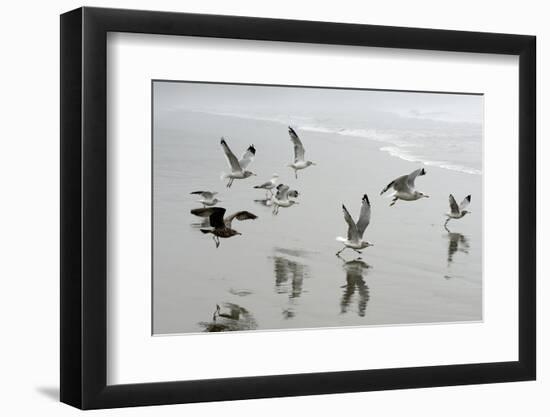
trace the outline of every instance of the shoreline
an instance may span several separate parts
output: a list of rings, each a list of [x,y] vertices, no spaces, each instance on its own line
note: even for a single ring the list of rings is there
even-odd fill
[[[276,122],[236,120],[230,117],[200,116],[177,121],[190,132],[185,138],[180,137],[181,127],[162,131],[159,145],[171,159],[174,154],[187,155],[189,145],[200,155],[209,155],[204,161],[194,157],[171,168],[169,159],[154,166],[157,173],[173,172],[171,177],[155,177],[168,187],[163,195],[155,191],[155,204],[163,208],[156,211],[155,236],[155,333],[168,334],[200,331],[196,324],[211,316],[212,304],[227,302],[238,304],[254,314],[259,330],[268,330],[350,326],[405,325],[480,321],[482,317],[481,288],[481,185],[483,177],[437,167],[426,167],[427,175],[417,178],[417,188],[432,197],[414,202],[400,202],[389,208],[390,200],[379,195],[381,189],[393,179],[424,165],[394,157],[379,149],[380,143],[359,137],[303,132],[301,137],[306,149],[306,157],[319,165],[300,172],[297,181],[285,165],[291,160],[292,148],[285,126]],[[260,216],[255,222],[239,222],[234,225],[244,235],[222,242],[221,250],[215,250],[210,239],[203,239],[189,228],[188,210],[196,205],[183,191],[198,187],[220,191],[227,210],[246,209]],[[372,220],[364,237],[376,245],[363,251],[361,264],[353,253],[346,250],[343,261],[333,255],[342,246],[334,239],[347,233],[340,205],[345,204],[354,219],[358,216],[362,193],[367,193],[372,205]],[[219,148],[219,133],[226,135],[236,153],[254,143],[258,151],[251,168],[259,176],[237,182],[228,191],[217,174],[226,166]],[[268,208],[259,206],[252,201],[265,195],[251,187],[274,173],[279,172],[282,182],[300,190],[299,205],[273,216]],[[452,235],[442,229],[450,191],[460,200],[467,193],[473,193],[472,215],[451,225]],[[194,247],[192,258],[177,259],[177,247]],[[237,296],[230,291],[235,288],[248,290],[248,296]],[[182,309],[191,317],[173,317],[173,312]],[[468,254],[460,246],[460,236],[469,243]],[[456,242],[452,239],[458,239],[458,248],[448,263],[449,253]],[[186,170],[198,170],[207,174],[185,175]],[[281,311],[291,313],[291,317],[283,318]],[[182,273],[189,279],[179,279]],[[206,262],[208,270],[200,267]],[[351,286],[354,282],[363,287]]]

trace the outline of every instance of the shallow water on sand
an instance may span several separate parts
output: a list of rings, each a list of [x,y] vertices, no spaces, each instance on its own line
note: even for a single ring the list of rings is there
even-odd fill
[[[297,180],[287,165],[292,160],[292,148],[285,126],[278,122],[181,111],[167,123],[155,123],[154,137],[153,244],[153,325],[155,334],[213,331],[255,330],[472,321],[482,320],[482,176],[406,161],[380,150],[380,144],[363,137],[297,129],[307,150],[305,156],[318,164],[299,172]],[[202,189],[216,191],[227,211],[247,210],[259,216],[257,220],[233,221],[233,227],[243,235],[223,240],[217,249],[211,237],[200,232],[201,219],[191,215],[190,210],[200,206],[189,192]],[[347,229],[342,213],[342,203],[356,219],[364,192],[368,194],[372,205],[372,219],[364,238],[375,244],[359,254],[347,249],[340,258],[334,255],[342,247],[334,238],[346,235]],[[257,147],[256,159],[249,168],[259,176],[237,181],[228,190],[219,176],[227,167],[218,142],[222,134],[238,156],[252,143]],[[389,181],[422,166],[426,168],[428,174],[417,179],[417,188],[432,197],[413,202],[399,202],[391,208],[389,199],[378,194]],[[300,191],[299,204],[289,208],[281,208],[278,215],[262,203],[266,192],[251,187],[269,179],[274,171],[280,175],[280,181]],[[466,194],[472,194],[471,214],[460,220],[450,222],[448,231],[443,226],[450,191],[461,201]],[[217,304],[221,312],[214,320]]]

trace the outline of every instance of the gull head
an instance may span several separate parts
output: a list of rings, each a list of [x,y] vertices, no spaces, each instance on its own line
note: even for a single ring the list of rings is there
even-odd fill
[[[466,214],[470,214],[471,212],[467,210],[462,210],[461,214],[463,218]]]
[[[416,190],[414,194],[416,198],[416,199],[425,198],[429,198],[430,196],[421,192],[417,191]]]
[[[251,176],[255,176],[258,175],[250,171],[245,170],[247,171],[244,171],[243,176],[244,174],[244,178],[247,178]]]
[[[306,166],[316,165],[316,163],[311,161],[306,161]]]
[[[369,247],[374,246],[374,244],[370,242],[366,241],[362,241],[361,244],[362,248],[366,248]]]

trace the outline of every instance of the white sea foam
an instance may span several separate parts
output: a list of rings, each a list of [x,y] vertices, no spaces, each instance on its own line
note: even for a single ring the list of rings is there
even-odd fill
[[[435,129],[381,129],[354,127],[342,127],[343,122],[323,120],[322,122],[314,118],[284,115],[271,115],[228,112],[216,112],[204,111],[204,113],[213,114],[221,116],[278,123],[286,126],[291,125],[299,130],[341,136],[361,138],[386,144],[378,149],[394,157],[407,161],[421,163],[427,166],[433,166],[474,175],[481,175],[481,138],[469,131],[463,132],[456,129],[456,124],[450,124],[443,128],[439,126]]]

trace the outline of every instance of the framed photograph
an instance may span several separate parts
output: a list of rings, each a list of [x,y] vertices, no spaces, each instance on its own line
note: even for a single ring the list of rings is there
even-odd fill
[[[93,8],[84,7],[61,15],[61,402],[87,409],[533,380],[536,374],[536,246],[535,37],[531,36],[227,16]]]

